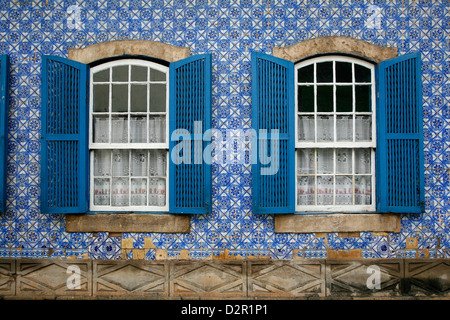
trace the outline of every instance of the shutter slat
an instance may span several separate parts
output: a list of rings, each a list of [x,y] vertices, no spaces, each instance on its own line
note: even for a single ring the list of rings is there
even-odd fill
[[[291,62],[264,54],[252,52],[252,126],[259,138],[252,141],[258,145],[252,145],[252,152],[257,154],[257,161],[252,165],[253,187],[253,213],[293,213],[295,209],[295,203],[294,194],[295,182],[294,178],[295,174],[294,124],[294,109],[295,105],[294,94],[294,66]],[[261,154],[271,157],[272,161],[278,160],[277,165],[273,163],[265,164],[261,163]],[[279,130],[279,140],[270,140],[275,129]],[[262,174],[262,169],[271,167],[269,174]],[[260,135],[264,130],[267,134],[265,139]],[[278,155],[272,155],[276,153],[278,148]]]
[[[191,134],[191,150],[184,150],[191,160],[188,164],[183,163],[175,164],[171,158],[169,171],[170,191],[169,212],[174,213],[181,213],[202,214],[211,212],[211,165],[205,162],[202,156],[199,164],[197,153],[192,150],[195,144],[194,121],[202,121],[202,134],[211,127],[211,54],[203,54],[194,56],[172,63],[170,67],[170,115],[171,119],[169,127],[170,135],[177,129],[186,129]],[[201,150],[196,150],[203,155],[203,151],[209,143],[200,137]],[[169,140],[169,155],[172,155],[172,151],[176,144],[181,142]]]
[[[377,155],[377,210],[381,212],[416,213],[423,212],[424,202],[423,130],[421,84],[421,61],[419,53],[414,53],[382,62],[379,67],[378,74],[379,88],[377,140],[378,138]]]
[[[42,61],[42,132],[41,155],[41,213],[85,213],[88,209],[88,148],[87,115],[88,109],[87,98],[88,66],[80,63],[63,58],[51,56],[43,56]]]

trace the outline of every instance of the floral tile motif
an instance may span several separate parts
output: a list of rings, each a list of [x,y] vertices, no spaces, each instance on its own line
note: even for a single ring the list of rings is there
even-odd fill
[[[227,0],[132,0],[42,1],[20,0],[1,0],[0,5],[0,53],[10,55],[10,110],[8,122],[7,193],[7,212],[0,216],[0,258],[22,258],[31,257],[113,259],[133,258],[133,249],[143,250],[143,259],[156,260],[156,250],[166,250],[169,257],[176,259],[183,250],[188,250],[190,259],[208,259],[227,251],[229,257],[269,256],[274,259],[311,258],[325,258],[328,250],[344,250],[360,249],[364,258],[391,258],[448,257],[450,248],[449,231],[450,220],[449,207],[450,181],[448,167],[450,156],[450,108],[450,85],[447,77],[450,72],[450,1],[408,0],[383,1],[327,0],[323,1],[279,0],[242,0],[238,2]],[[193,216],[190,234],[123,234],[119,236],[106,234],[69,234],[65,232],[65,217],[61,215],[42,215],[39,211],[40,135],[40,56],[48,54],[66,57],[70,47],[84,47],[95,43],[123,39],[145,39],[190,47],[192,54],[209,53],[213,54],[213,127],[222,131],[251,128],[251,71],[250,52],[257,51],[271,54],[273,46],[287,46],[303,40],[322,36],[346,36],[364,40],[378,45],[398,47],[400,54],[418,51],[422,52],[426,194],[426,213],[422,215],[402,215],[402,233],[385,235],[363,233],[358,237],[346,237],[332,233],[326,235],[304,234],[274,234],[272,215],[261,216],[252,214],[251,167],[248,158],[242,156],[249,147],[248,141],[237,138],[235,149],[228,143],[229,152],[237,156],[231,163],[218,162],[213,165],[213,213],[209,216]],[[409,249],[407,240],[411,238],[417,239],[417,246]],[[131,248],[122,248],[124,238]],[[152,248],[147,248],[146,239],[151,239]]]

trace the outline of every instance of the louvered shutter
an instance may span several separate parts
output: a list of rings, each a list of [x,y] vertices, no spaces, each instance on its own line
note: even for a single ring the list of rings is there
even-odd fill
[[[192,150],[185,150],[181,152],[187,152],[188,161],[176,164],[171,155],[169,164],[169,212],[174,213],[202,214],[211,212],[211,167],[210,162],[205,162],[201,154],[209,142],[204,140],[202,134],[195,134],[195,123],[202,125],[196,130],[205,133],[211,125],[211,54],[206,54],[193,56],[170,64],[170,113],[169,130],[172,136],[175,130],[185,130],[190,133],[188,139]],[[170,139],[169,146],[169,156],[172,152],[177,144],[182,142]],[[199,147],[197,153],[191,152],[195,146]]]
[[[378,74],[379,94],[378,102],[377,131],[377,210],[381,212],[414,213],[424,212],[424,181],[423,138],[421,57],[419,53],[413,53],[382,62],[379,66]]]
[[[80,63],[63,58],[51,56],[42,56],[42,77],[41,100],[42,110],[41,173],[41,213],[85,213],[88,209],[88,115],[88,66]]]
[[[7,149],[7,122],[8,110],[9,102],[8,104],[9,88],[9,57],[6,55],[0,55],[0,123],[0,159],[1,163],[0,178],[0,212],[5,212],[6,208],[6,163],[7,159],[6,155]]]
[[[294,64],[288,61],[273,57],[265,54],[252,52],[252,126],[258,138],[253,140],[252,146],[253,162],[252,168],[253,186],[253,213],[295,213],[295,199],[294,195],[295,181],[295,163],[294,110],[295,106],[294,87]],[[278,141],[272,138],[275,129],[278,129]],[[267,158],[262,162],[262,155],[272,158]],[[263,172],[266,167],[267,172]]]

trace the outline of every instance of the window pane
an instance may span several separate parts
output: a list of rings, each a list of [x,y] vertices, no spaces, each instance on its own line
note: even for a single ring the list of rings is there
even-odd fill
[[[93,119],[93,142],[98,143],[108,143],[109,141],[109,116],[101,115],[95,115]]]
[[[108,178],[95,178],[94,181],[94,205],[110,206],[110,179]]]
[[[352,177],[350,176],[337,176],[336,179],[336,205],[352,205],[353,203],[353,194],[352,190],[353,188],[352,181]]]
[[[313,83],[314,81],[314,65],[312,64],[299,69],[298,70],[297,72],[298,76],[298,82],[301,83]]]
[[[149,159],[149,176],[155,176],[164,177],[166,176],[167,152],[164,150],[150,150]]]
[[[316,67],[317,77],[317,82],[333,82],[333,62],[323,62],[321,63],[317,63]]]
[[[357,112],[371,112],[371,105],[372,93],[371,86],[355,86],[356,111]]]
[[[143,206],[147,205],[147,179],[143,178],[133,179],[132,177],[131,182],[131,200],[130,205],[133,206]]]
[[[333,202],[334,194],[334,180],[333,176],[318,176],[317,179],[317,205],[332,205],[334,201]]]
[[[356,116],[355,121],[355,140],[360,141],[371,141],[372,139],[372,120],[371,116]]]
[[[166,110],[166,85],[164,84],[150,84],[150,112],[165,112]]]
[[[336,62],[336,82],[352,82],[352,64],[347,62]]]
[[[131,153],[131,163],[130,172],[132,176],[140,176],[144,177],[147,176],[148,151],[146,150],[132,150]]]
[[[129,182],[128,178],[113,178],[112,181],[112,188],[111,205],[114,206],[129,206]]]
[[[333,174],[334,172],[334,150],[332,149],[317,149],[317,173],[320,174]]]
[[[159,71],[160,70],[151,69],[150,72],[150,81],[165,81],[166,79],[166,73]]]
[[[129,150],[119,150],[117,149],[112,151],[112,176],[115,177],[125,177],[129,176]]]
[[[352,149],[336,149],[336,173],[339,174],[351,174],[352,172]]]
[[[297,180],[297,204],[300,205],[314,205],[315,199],[314,201],[315,193],[315,177],[311,176],[300,176]]]
[[[298,86],[298,111],[301,112],[314,112],[314,87],[312,86]]]
[[[146,143],[147,141],[147,118],[145,117],[131,117],[130,120],[130,143]]]
[[[148,69],[147,67],[131,65],[131,81],[147,81],[147,77]]]
[[[334,117],[332,116],[318,116],[317,121],[317,140],[320,141],[334,141]]]
[[[355,64],[355,81],[358,82],[371,82],[371,70],[367,68],[357,64]]]
[[[94,85],[93,90],[93,108],[94,112],[108,112],[109,108],[109,85],[105,84],[107,85]]]
[[[355,149],[355,174],[370,174],[371,172],[371,149]]]
[[[337,141],[353,141],[353,117],[351,116],[337,116],[336,123],[336,129]]]
[[[298,173],[301,174],[314,174],[315,172],[315,150],[313,149],[299,149],[298,152]]]
[[[333,86],[317,86],[317,112],[333,112],[334,107],[333,104]]]
[[[156,143],[161,143],[166,141],[166,122],[165,117],[153,117],[149,119],[149,142]]]
[[[118,84],[113,84],[112,87],[112,112],[127,112],[128,110],[128,85],[124,84],[116,85]]]
[[[353,87],[351,86],[336,86],[336,111],[339,112],[352,112],[353,110]]]
[[[127,82],[128,80],[128,70],[129,66],[127,65],[123,66],[117,66],[112,68],[112,81],[117,82]]]
[[[355,176],[355,204],[358,205],[370,205],[371,203],[371,176]]]
[[[166,183],[165,179],[163,178],[150,178],[149,181],[149,205],[154,206],[163,206],[165,205]]]
[[[315,129],[314,116],[299,116],[298,119],[298,140],[301,141],[314,141],[315,139]]]
[[[113,117],[111,120],[111,127],[112,125],[111,134],[111,142],[114,143],[128,143],[128,120],[126,116],[124,117]]]
[[[94,153],[94,176],[111,176],[111,150],[95,150]]]
[[[147,85],[142,85],[132,84],[131,87],[131,100],[130,111],[133,112],[147,112]]]
[[[96,82],[108,82],[110,79],[110,69],[107,69],[100,71],[93,74],[93,81]]]

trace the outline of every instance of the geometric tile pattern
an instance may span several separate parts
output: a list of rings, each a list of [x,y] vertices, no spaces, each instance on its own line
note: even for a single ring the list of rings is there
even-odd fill
[[[450,2],[446,0],[395,0],[391,1],[371,0],[242,0],[238,2],[227,0],[117,0],[63,0],[1,0],[0,5],[0,54],[11,55],[7,161],[7,209],[0,217],[0,258],[105,259],[113,260],[132,259],[131,250],[124,253],[120,244],[129,239],[137,249],[142,248],[144,239],[151,239],[153,246],[142,259],[156,260],[161,249],[169,259],[176,259],[188,252],[189,259],[210,259],[222,256],[229,258],[252,258],[291,259],[295,258],[320,259],[327,257],[327,250],[360,250],[362,258],[450,258],[450,252],[450,107],[450,58]],[[190,234],[123,233],[119,234],[65,233],[65,217],[61,215],[42,215],[39,209],[40,187],[41,55],[46,54],[67,57],[69,47],[80,48],[96,43],[124,39],[146,39],[190,48],[192,54],[212,53],[212,127],[222,131],[251,128],[251,73],[250,52],[257,51],[271,54],[273,46],[288,46],[300,41],[323,36],[347,36],[384,46],[396,46],[401,54],[420,51],[422,56],[426,213],[421,215],[403,214],[401,234],[363,232],[358,237],[335,234],[274,234],[273,215],[255,215],[252,211],[251,164],[241,155],[248,151],[248,143],[239,140],[236,149],[227,148],[238,155],[233,163],[213,163],[212,201],[212,214],[192,217]],[[79,11],[68,12],[71,5],[76,5]]]

